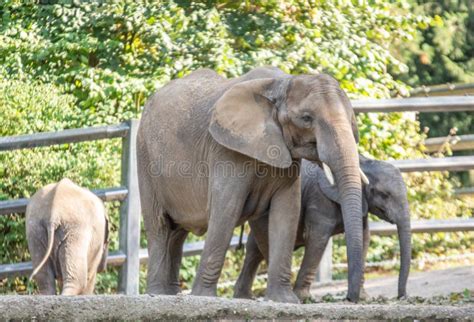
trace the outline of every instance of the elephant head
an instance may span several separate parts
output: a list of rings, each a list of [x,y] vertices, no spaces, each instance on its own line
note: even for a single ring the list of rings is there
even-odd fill
[[[223,146],[280,169],[290,167],[293,161],[303,158],[322,164],[328,176],[335,181],[341,194],[341,204],[346,234],[349,269],[349,283],[348,300],[357,301],[359,297],[360,283],[362,276],[362,239],[361,180],[357,147],[358,136],[354,113],[349,100],[335,79],[327,75],[304,75],[278,78],[267,78],[251,80],[235,84],[224,93],[215,105],[209,130],[214,139]]]
[[[386,162],[373,160],[361,156],[361,167],[368,177],[370,181],[370,185],[365,185],[363,189],[365,198],[367,201],[369,211],[380,218],[391,223],[396,224],[399,238],[401,263],[399,276],[398,295],[399,298],[406,296],[406,286],[409,273],[411,257],[411,241],[410,212],[408,203],[406,186],[399,170],[394,166]]]

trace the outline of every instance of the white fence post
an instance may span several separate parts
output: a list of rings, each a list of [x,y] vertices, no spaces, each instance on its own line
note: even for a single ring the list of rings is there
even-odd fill
[[[129,131],[127,135],[123,140],[122,151],[122,186],[127,187],[128,191],[127,197],[122,203],[120,213],[120,224],[119,245],[120,251],[126,255],[125,263],[121,267],[119,279],[119,292],[129,295],[134,295],[138,294],[139,288],[139,261],[140,239],[140,222],[141,212],[137,173],[136,150],[136,139],[138,124],[138,120],[129,120]]]
[[[332,280],[332,247],[333,243],[332,238],[330,238],[327,245],[322,258],[321,259],[316,276],[316,282],[324,283],[331,282]]]

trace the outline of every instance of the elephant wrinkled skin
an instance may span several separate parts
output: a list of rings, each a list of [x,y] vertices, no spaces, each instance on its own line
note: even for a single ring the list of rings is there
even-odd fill
[[[62,295],[80,295],[93,294],[97,272],[105,270],[108,247],[108,221],[102,201],[90,191],[78,186],[68,179],[62,179],[60,182],[48,185],[37,191],[32,197],[26,209],[26,232],[29,250],[32,258],[33,272],[30,279],[35,278],[41,294],[48,295],[56,295],[56,287],[55,282],[57,278],[62,289]]]
[[[362,228],[361,181],[356,143],[358,137],[354,114],[350,102],[335,80],[327,75],[311,75],[291,76],[276,68],[257,68],[240,77],[228,80],[207,69],[198,70],[185,77],[171,82],[156,92],[147,102],[141,119],[137,137],[137,161],[142,210],[148,243],[149,260],[146,292],[157,294],[175,294],[179,292],[179,270],[182,254],[182,245],[189,231],[202,236],[207,230],[205,245],[192,291],[193,295],[216,296],[216,287],[234,227],[269,212],[269,278],[266,299],[283,302],[299,302],[290,285],[292,254],[300,209],[300,163],[303,158],[327,164],[332,171],[341,194],[341,203],[347,231],[350,284],[348,298],[354,301],[358,300],[362,267]]]
[[[318,266],[330,237],[344,232],[344,224],[339,203],[340,197],[336,187],[331,185],[326,178],[322,170],[313,164],[304,160],[302,166],[302,197],[301,214],[295,248],[305,247],[303,261],[294,288],[295,293],[302,300],[310,297],[310,287],[315,278]],[[372,160],[360,156],[361,168],[371,183],[363,186],[364,231],[364,258],[366,257],[370,236],[367,223],[368,211],[384,220],[397,225],[400,245],[401,259],[398,290],[398,297],[405,297],[411,257],[411,242],[410,215],[406,189],[403,178],[399,170],[387,162]],[[247,241],[245,262],[234,290],[234,297],[241,298],[251,298],[251,287],[261,261],[265,258],[268,251],[268,243],[265,233],[266,217],[262,217],[255,223],[251,223],[252,230]]]

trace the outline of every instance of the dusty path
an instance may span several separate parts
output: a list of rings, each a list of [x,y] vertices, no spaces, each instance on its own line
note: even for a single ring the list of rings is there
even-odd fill
[[[461,267],[425,272],[419,272],[410,274],[407,287],[407,292],[409,296],[418,296],[426,298],[441,295],[445,296],[455,292],[463,292],[464,289],[474,290],[474,266]],[[383,296],[389,298],[393,298],[397,296],[398,275],[392,277],[371,279],[367,280],[365,285],[368,295],[372,297]],[[312,293],[316,298],[327,294],[336,294],[347,291],[347,281],[343,282],[337,282],[323,287],[317,286],[313,288]]]
[[[423,305],[403,305],[399,304],[377,305],[323,303],[319,304],[284,304],[246,300],[233,300],[221,298],[215,298],[187,296],[160,296],[152,297],[147,295],[135,296],[108,295],[110,296],[85,296],[73,297],[51,296],[0,296],[0,313],[2,319],[63,319],[69,321],[75,319],[113,320],[184,319],[323,319],[468,319],[474,319],[474,305],[455,306]]]

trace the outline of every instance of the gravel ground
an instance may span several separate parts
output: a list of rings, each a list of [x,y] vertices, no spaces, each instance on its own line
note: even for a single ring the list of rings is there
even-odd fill
[[[285,304],[247,300],[233,300],[222,298],[196,297],[188,295],[168,296],[149,296],[98,295],[92,296],[63,297],[59,296],[0,296],[0,314],[3,319],[59,319],[70,320],[74,319],[83,320],[137,320],[172,319],[176,320],[187,319],[201,320],[207,319],[380,319],[474,319],[474,305],[470,304],[460,305],[444,305],[378,304],[324,303],[314,304]]]
[[[449,296],[451,293],[462,292],[466,289],[470,290],[474,290],[474,266],[459,267],[425,272],[419,272],[411,273],[407,285],[407,292],[409,296],[413,296],[427,298],[431,298],[437,296]],[[366,280],[365,287],[368,295],[372,297],[382,297],[392,298],[397,296],[398,276],[393,276]],[[327,294],[338,295],[347,291],[347,281],[340,281],[327,285],[321,286],[315,285],[311,292],[316,298],[323,296]]]

